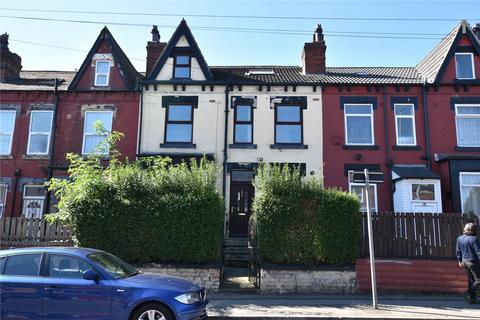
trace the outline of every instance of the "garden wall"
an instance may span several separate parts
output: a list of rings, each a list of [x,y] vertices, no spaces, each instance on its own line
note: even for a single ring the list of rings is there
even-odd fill
[[[409,292],[417,292],[465,293],[467,286],[466,276],[464,272],[458,265],[457,259],[447,260],[437,260],[381,259],[377,259],[375,264],[376,268],[377,287],[379,291]],[[358,259],[356,262],[357,288],[359,292],[366,292],[371,290],[370,264],[368,259]]]
[[[155,264],[152,263],[137,267],[140,270],[145,273],[158,274],[163,274],[180,277],[191,281],[195,281],[199,283],[204,286],[207,290],[212,291],[217,291],[220,287],[220,268],[217,266],[208,266],[204,267],[196,266],[169,265]]]

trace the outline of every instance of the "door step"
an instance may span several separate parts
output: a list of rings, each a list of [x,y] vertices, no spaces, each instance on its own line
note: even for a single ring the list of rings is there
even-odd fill
[[[248,272],[248,268],[234,267],[224,267],[223,271],[223,275],[221,287],[222,291],[245,292],[254,292],[257,288],[249,281]]]

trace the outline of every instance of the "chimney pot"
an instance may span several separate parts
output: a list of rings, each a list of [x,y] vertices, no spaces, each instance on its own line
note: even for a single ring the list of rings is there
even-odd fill
[[[147,76],[148,76],[168,43],[160,42],[160,34],[157,25],[153,25],[153,27],[151,31],[152,35],[152,41],[148,41],[146,48],[147,50],[146,72]]]
[[[480,42],[480,23],[476,23],[475,28],[474,26],[473,31],[476,36],[479,40]]]
[[[303,68],[303,73],[305,74],[326,73],[326,47],[324,39],[323,32],[321,25],[317,24],[313,34],[313,41],[310,43],[305,43],[302,54]]]

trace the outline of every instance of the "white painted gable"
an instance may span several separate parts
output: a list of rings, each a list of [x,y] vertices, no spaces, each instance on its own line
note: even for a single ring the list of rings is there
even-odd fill
[[[173,77],[173,70],[174,58],[170,56],[166,61],[164,65],[158,74],[155,80],[171,80]],[[196,58],[192,56],[191,63],[191,80],[198,81],[202,81],[207,80]],[[183,48],[191,46],[185,36],[181,36],[177,43],[176,43],[175,47],[181,47]]]

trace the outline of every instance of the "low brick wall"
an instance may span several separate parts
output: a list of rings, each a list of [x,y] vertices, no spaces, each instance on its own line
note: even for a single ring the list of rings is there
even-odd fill
[[[175,276],[183,278],[191,281],[195,281],[199,283],[204,286],[207,290],[212,291],[217,291],[220,286],[220,268],[212,266],[211,267],[187,266],[164,265],[158,264],[148,264],[146,265],[136,267],[145,273],[159,274],[163,274]]]
[[[267,293],[351,293],[355,292],[356,284],[356,274],[354,270],[321,270],[287,269],[261,269],[260,291]]]
[[[465,273],[458,265],[457,260],[420,260],[398,259],[391,260],[385,259],[376,259],[375,265],[376,269],[377,287],[379,291],[409,292],[465,293],[467,286],[467,282]],[[357,283],[357,288],[359,292],[366,292],[371,290],[370,264],[368,259],[359,259],[356,261]]]

